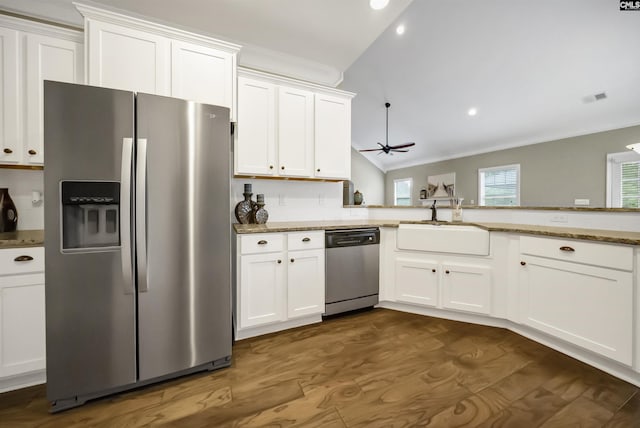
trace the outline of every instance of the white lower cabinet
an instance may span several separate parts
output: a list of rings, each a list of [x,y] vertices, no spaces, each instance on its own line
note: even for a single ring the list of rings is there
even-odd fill
[[[324,312],[325,279],[324,264],[324,249],[318,249],[314,250],[289,251],[288,255],[287,284],[287,298],[288,308],[287,312],[288,318],[292,318],[316,314]]]
[[[8,249],[0,250],[0,392],[33,384],[33,377],[22,382],[21,377],[38,371],[42,373],[41,382],[44,381],[44,372],[46,359],[45,348],[45,315],[44,260],[44,248]]]
[[[324,231],[311,231],[271,234],[249,234],[237,236],[237,265],[235,314],[236,326],[236,338],[244,338],[292,327],[289,323],[301,322],[305,323],[319,321],[324,310],[325,277],[324,266]]]
[[[248,255],[242,256],[240,264],[240,276],[242,281],[240,288],[239,328],[245,328],[280,321],[284,321],[286,317],[284,297],[286,292],[283,259],[286,254],[279,252],[273,253]]]
[[[438,306],[439,296],[439,285],[438,262],[431,260],[423,260],[407,255],[397,255],[395,263],[395,297],[396,301],[434,307]]]
[[[430,307],[435,307],[484,314],[489,314],[491,310],[491,291],[492,287],[491,272],[491,267],[477,262],[451,262],[439,255],[403,252],[397,252],[395,259],[395,301]]]
[[[490,314],[491,310],[492,285],[491,268],[488,266],[458,263],[445,263],[441,265],[442,279],[442,305],[444,308],[485,314]]]
[[[568,242],[557,239],[522,237],[521,242],[520,308],[521,322],[529,326],[627,365],[632,365],[634,337],[633,332],[633,251],[631,247],[582,242]]]

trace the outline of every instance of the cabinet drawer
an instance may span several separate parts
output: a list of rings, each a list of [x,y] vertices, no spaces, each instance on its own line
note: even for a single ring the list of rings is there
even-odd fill
[[[27,248],[13,248],[0,250],[0,276],[5,275],[23,274],[40,272],[44,271],[44,247],[29,247]]]
[[[621,245],[609,244],[557,238],[545,238],[526,236],[521,236],[520,241],[520,253],[548,258],[616,269],[631,271],[633,270],[633,251],[632,247]]]
[[[255,234],[240,235],[239,240],[240,254],[256,254],[283,251],[284,234],[275,234],[257,233]]]
[[[288,248],[289,251],[312,249],[324,249],[324,231],[309,231],[305,232],[296,232],[287,234]]]

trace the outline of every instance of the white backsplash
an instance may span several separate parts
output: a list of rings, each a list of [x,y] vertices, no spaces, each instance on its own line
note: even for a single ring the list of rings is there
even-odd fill
[[[253,188],[253,200],[259,192],[265,195],[265,208],[269,213],[269,222],[357,219],[408,220],[426,220],[431,218],[431,212],[428,207],[399,209],[385,208],[342,208],[342,182],[322,182],[249,179],[231,179],[231,209],[243,198],[243,183],[251,183]],[[640,214],[632,212],[562,211],[557,210],[473,209],[463,209],[463,221],[474,222],[490,222],[540,225],[566,227],[634,231],[640,233]],[[18,211],[19,218],[18,230],[44,229],[44,198],[36,204],[32,202],[33,192],[43,193],[43,171],[0,169],[0,187],[7,187]],[[447,208],[438,208],[438,220],[451,221],[451,210]],[[236,221],[232,212],[232,222]]]
[[[11,198],[16,206],[18,213],[18,230],[39,230],[44,228],[44,202],[43,191],[44,187],[43,176],[43,171],[0,169],[0,188],[8,188]],[[38,192],[42,198],[39,202],[33,203],[33,192]]]

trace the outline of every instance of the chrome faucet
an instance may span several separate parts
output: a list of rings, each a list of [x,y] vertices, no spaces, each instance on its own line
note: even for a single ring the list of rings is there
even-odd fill
[[[431,214],[431,221],[437,222],[437,215],[436,200],[434,200],[432,205],[430,208],[432,213]]]

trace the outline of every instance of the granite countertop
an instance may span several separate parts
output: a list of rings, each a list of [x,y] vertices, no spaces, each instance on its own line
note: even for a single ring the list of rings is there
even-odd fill
[[[44,230],[19,230],[15,232],[10,232],[0,233],[0,249],[43,246],[44,242]]]
[[[234,224],[234,230],[239,234],[278,232],[285,232],[313,230],[344,229],[362,227],[397,227],[401,224],[437,224],[445,226],[452,225],[465,225],[476,226],[494,232],[506,232],[585,240],[633,245],[640,245],[640,232],[618,231],[610,230],[575,228],[503,223],[475,223],[463,222],[459,223],[422,221],[374,220],[357,220],[316,221],[296,222],[275,222],[261,225],[249,224]]]

